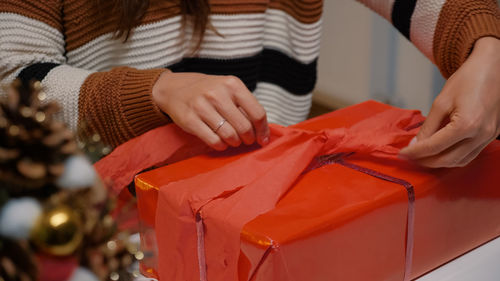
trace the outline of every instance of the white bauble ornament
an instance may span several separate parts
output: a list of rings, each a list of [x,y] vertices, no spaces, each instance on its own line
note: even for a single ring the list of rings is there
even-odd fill
[[[57,179],[56,183],[59,187],[63,188],[72,189],[76,189],[88,187],[94,185],[96,178],[96,173],[92,165],[88,159],[83,156],[79,155],[74,155],[65,160],[65,166],[63,174]]]
[[[36,199],[30,198],[19,198],[15,199],[10,199],[3,207],[0,211],[0,235],[2,235],[14,239],[27,239],[30,235],[30,233],[36,221],[42,212],[42,208],[40,204]]]
[[[76,268],[71,276],[68,280],[69,281],[99,281],[99,280],[95,274],[89,270],[83,267],[80,267]]]

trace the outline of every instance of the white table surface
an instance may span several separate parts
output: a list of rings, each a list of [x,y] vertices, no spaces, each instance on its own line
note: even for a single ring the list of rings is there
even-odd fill
[[[417,281],[500,281],[500,238],[496,238],[488,243],[452,261],[415,280]]]

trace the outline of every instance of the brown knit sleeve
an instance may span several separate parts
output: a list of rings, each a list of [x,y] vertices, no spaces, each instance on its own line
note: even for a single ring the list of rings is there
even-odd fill
[[[447,0],[441,11],[434,36],[433,47],[434,57],[437,65],[444,77],[449,77],[456,71],[469,55],[475,42],[481,37],[492,36],[500,39],[500,12],[496,0]]]
[[[107,72],[99,72],[89,75],[81,87],[78,105],[78,123],[80,128],[79,137],[85,139],[95,133],[99,134],[103,142],[114,147],[151,129],[168,123],[169,119],[154,103],[152,99],[152,87],[160,75],[166,69],[139,70],[127,67],[119,67]]]

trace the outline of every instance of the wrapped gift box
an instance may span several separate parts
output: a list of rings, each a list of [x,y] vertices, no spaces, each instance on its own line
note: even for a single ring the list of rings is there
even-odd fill
[[[397,280],[413,279],[500,235],[500,175],[494,172],[500,163],[500,145],[498,140],[491,144],[467,167],[451,169],[423,169],[389,155],[406,145],[416,132],[422,118],[402,110],[394,113],[411,116],[400,120],[384,117],[387,123],[395,123],[403,132],[398,135],[384,134],[385,125],[371,128],[368,121],[395,110],[389,106],[374,102],[368,102],[333,112],[288,128],[274,128],[269,148],[251,146],[204,154],[140,174],[135,180],[142,234],[143,247],[151,250],[153,257],[145,260],[142,268],[147,275],[159,276],[161,280]],[[325,136],[333,139],[344,132],[350,137],[336,139],[345,145],[340,149],[323,148],[314,150]],[[387,135],[392,135],[391,144],[375,148],[372,139],[379,138],[383,144]],[[350,135],[350,128],[363,129],[359,135]],[[323,130],[343,127],[331,134]],[[287,183],[287,173],[294,174]]]

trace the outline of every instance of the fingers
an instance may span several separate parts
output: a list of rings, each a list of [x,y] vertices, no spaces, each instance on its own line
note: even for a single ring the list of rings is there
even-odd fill
[[[155,85],[157,89],[153,95],[155,103],[180,127],[187,132],[198,136],[210,146],[218,150],[224,149],[228,146],[238,146],[242,143],[251,144],[256,141],[264,146],[269,140],[269,130],[265,110],[257,101],[253,95],[239,79],[233,76],[226,76],[206,75],[198,73],[172,73],[161,76]],[[222,119],[227,121],[221,123]]]
[[[419,140],[417,136],[417,142],[405,148],[400,151],[400,155],[405,158],[414,159],[418,159],[435,155],[437,155],[466,137],[460,130],[455,122],[451,122],[431,136],[427,138]]]
[[[254,112],[250,113],[242,106],[240,110],[246,115],[253,125],[254,131],[255,131],[256,139],[259,144],[263,146],[268,144],[270,140],[270,131],[267,120],[267,117],[262,107],[262,110],[263,114],[259,112]]]
[[[215,107],[218,112],[226,119],[230,126],[234,129],[236,133],[239,137],[245,144],[249,145],[255,142],[255,135],[252,123],[249,121],[248,117],[243,114],[230,99],[225,99],[221,101],[216,103],[215,102]]]
[[[488,127],[477,127],[469,125],[463,123],[458,126],[458,122],[450,122],[443,128],[438,131],[433,135],[425,139],[414,142],[407,147],[401,150],[400,155],[417,163],[422,166],[434,168],[443,167],[463,167],[472,161],[495,137],[496,131],[485,129]]]
[[[189,133],[194,135],[198,137],[209,146],[214,149],[220,151],[227,149],[227,144],[223,141],[221,139],[218,135],[213,132],[211,128],[196,115],[193,114],[188,116],[184,120],[179,123],[183,124],[180,126]]]
[[[466,165],[480,153],[480,151],[488,144],[478,144],[476,140],[470,139],[466,139],[457,143],[451,147],[440,153],[432,156],[415,159],[412,161],[422,166],[433,168],[448,167],[462,167]]]
[[[194,106],[196,112],[201,120],[211,129],[213,133],[217,135],[227,144],[231,146],[236,147],[241,144],[241,140],[238,134],[228,120],[234,119],[234,116],[223,116],[215,109],[213,105],[209,103],[206,99],[199,99]]]
[[[225,118],[240,138],[246,144],[251,144],[256,141],[263,146],[269,142],[269,131],[266,114],[264,109],[258,102],[250,91],[246,87],[241,80],[233,76],[219,76],[220,82],[218,90],[212,90],[206,94],[206,98],[210,104],[214,106],[221,116]]]
[[[270,134],[266,113],[264,109],[257,100],[246,88],[241,89],[235,93],[235,101],[240,107],[248,119],[252,124],[255,131],[255,135],[258,143],[264,145],[268,143]]]
[[[499,133],[500,121],[500,84],[498,79],[500,55],[500,41],[487,38],[486,41],[478,41],[475,45],[472,53],[468,58],[448,79],[442,91],[434,103],[428,119],[418,135],[415,143],[400,151],[400,155],[425,166],[434,167],[452,167],[465,165],[478,155],[481,150]],[[442,123],[447,123],[445,127],[441,128]]]
[[[417,140],[422,140],[426,139],[432,135],[440,129],[444,122],[448,118],[449,110],[447,105],[438,97],[434,102],[428,115],[425,121],[421,127],[417,135]]]
[[[477,157],[480,153],[489,143],[490,142],[487,142],[477,148],[471,152],[458,163],[458,166],[462,167],[467,165],[468,164]]]

